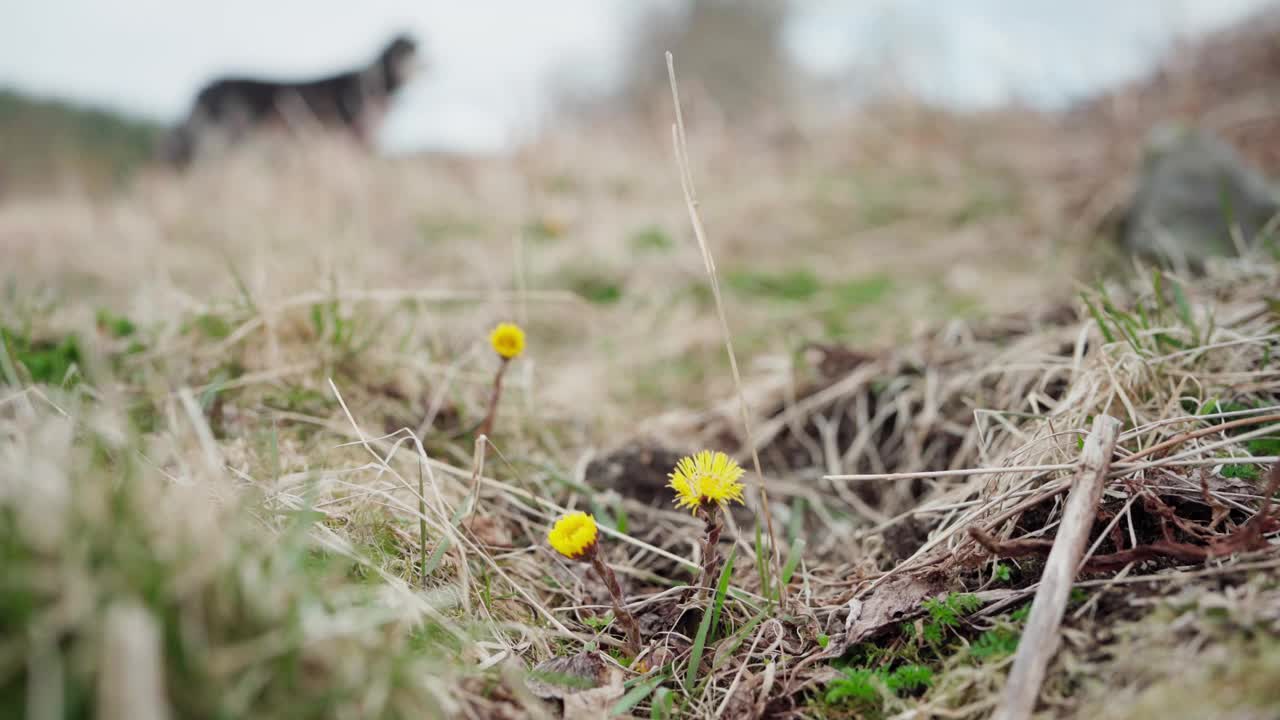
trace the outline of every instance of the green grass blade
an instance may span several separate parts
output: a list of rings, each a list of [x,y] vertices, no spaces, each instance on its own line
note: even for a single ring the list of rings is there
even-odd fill
[[[1180,283],[1172,281],[1171,285],[1178,316],[1182,323],[1192,332],[1193,340],[1193,345],[1200,345],[1200,335],[1198,327],[1195,321],[1193,313]]]
[[[806,500],[802,497],[795,497],[792,503],[790,521],[788,527],[787,537],[788,543],[793,544],[803,535],[804,529],[804,516],[806,508]]]
[[[616,529],[618,533],[627,534],[629,527],[629,519],[625,508],[620,501],[615,506]]]
[[[674,704],[675,696],[669,689],[658,687],[654,693],[654,699],[651,704],[650,715],[650,720],[664,720],[670,716]]]
[[[220,254],[233,280],[233,282],[245,305],[253,315],[257,315],[261,312],[254,300],[246,282],[236,263],[228,252],[224,251]]]
[[[710,620],[711,633],[718,627],[718,623],[726,596],[733,565],[736,555],[736,545],[731,551],[719,578],[713,603]]]
[[[18,373],[10,355],[5,332],[0,329],[0,370],[6,383],[15,387],[21,387]]]
[[[1115,307],[1108,297],[1104,293],[1101,298],[1102,307],[1105,312],[1112,320],[1116,328],[1124,337],[1135,353],[1141,356],[1144,354],[1138,337],[1138,327],[1131,314],[1122,311]]]
[[[1081,293],[1081,297],[1098,326],[1107,344],[1113,343],[1115,339],[1101,313],[1085,293]]]
[[[1157,321],[1163,323],[1166,313],[1166,305],[1163,287],[1163,273],[1158,267],[1152,270],[1152,284],[1156,305]]]
[[[768,609],[760,611],[755,615],[741,628],[724,640],[725,645],[718,661],[713,663],[713,670],[717,670],[726,662],[733,658],[733,654],[757,626],[769,615]]]
[[[733,564],[736,556],[736,545],[729,555],[721,572],[710,612],[705,613],[697,631],[691,651],[689,663],[686,673],[686,685],[692,687],[695,683],[698,668],[700,664],[710,630],[718,619],[724,601],[732,571]]]
[[[225,384],[231,380],[230,373],[224,369],[218,371],[205,389],[201,394],[198,400],[199,407],[206,412],[211,408],[218,393],[221,392]]]
[[[608,716],[612,717],[624,714],[647,697],[663,682],[670,676],[665,672],[638,684],[619,699],[610,709]]]
[[[807,544],[803,538],[798,538],[792,545],[786,561],[783,568],[779,585],[777,589],[780,594],[782,588],[788,584],[802,556]]]
[[[433,551],[429,560],[423,567],[423,571],[424,583],[426,577],[430,576],[438,567],[445,553],[451,546],[451,539],[447,536],[442,536]],[[466,513],[467,503],[465,499],[458,507],[451,518],[450,523],[453,528],[457,529]]]
[[[769,565],[766,552],[763,546],[763,542],[761,524],[757,522],[754,531],[754,550],[757,572],[761,582],[761,587],[765,588],[769,587],[768,578]]]
[[[419,530],[420,535],[421,577],[422,587],[427,588],[427,579],[430,575],[428,564],[427,545],[427,528],[424,472],[423,463],[419,462],[418,494]]]

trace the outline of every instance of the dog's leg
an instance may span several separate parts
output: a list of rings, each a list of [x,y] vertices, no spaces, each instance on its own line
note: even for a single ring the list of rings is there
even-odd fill
[[[162,162],[175,168],[182,169],[190,165],[194,154],[194,150],[190,127],[190,120],[188,119],[168,131],[156,148],[156,156]]]
[[[209,111],[203,102],[197,101],[185,120],[174,128],[166,135],[161,148],[162,159],[167,163],[179,169],[186,169],[201,156],[205,143],[207,134],[212,125]]]
[[[228,130],[230,142],[234,144],[242,143],[254,129],[255,121],[252,110],[247,101],[237,100],[231,104],[226,122],[226,126]]]
[[[277,96],[275,103],[277,113],[282,118],[287,129],[296,135],[305,135],[308,131],[315,133],[322,129],[323,124],[305,98],[295,89],[287,89],[280,92]]]
[[[376,149],[378,132],[385,117],[385,108],[382,103],[366,101],[362,112],[355,117],[353,129],[357,138],[365,149],[372,152]]]

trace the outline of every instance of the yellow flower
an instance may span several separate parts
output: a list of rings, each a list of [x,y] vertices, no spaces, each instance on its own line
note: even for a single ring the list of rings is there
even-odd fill
[[[583,512],[573,512],[561,516],[555,523],[548,534],[548,540],[554,549],[566,557],[573,559],[583,556],[595,545],[598,535],[598,528],[593,516]]]
[[[490,336],[490,343],[494,350],[502,357],[508,360],[513,359],[522,354],[525,346],[525,334],[519,326],[511,323],[500,323],[492,332]]]
[[[676,492],[676,507],[686,507],[695,512],[700,507],[713,503],[724,505],[731,500],[743,504],[743,486],[739,480],[745,471],[724,452],[704,450],[695,455],[682,458],[669,475],[670,487]]]

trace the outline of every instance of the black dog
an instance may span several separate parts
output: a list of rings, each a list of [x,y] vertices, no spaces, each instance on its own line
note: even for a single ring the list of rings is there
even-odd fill
[[[205,151],[212,140],[229,146],[246,139],[254,130],[275,125],[291,128],[310,125],[322,129],[349,132],[366,145],[371,145],[378,126],[393,96],[409,79],[415,67],[416,45],[412,38],[402,35],[395,38],[369,66],[358,70],[312,81],[298,82],[274,82],[243,78],[225,78],[214,81],[200,91],[186,120],[171,132],[161,150],[165,160],[179,167],[188,165]]]

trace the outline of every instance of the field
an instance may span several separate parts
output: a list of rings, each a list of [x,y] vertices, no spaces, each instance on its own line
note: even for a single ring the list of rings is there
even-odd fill
[[[1131,191],[1139,149],[1098,128],[1016,111],[960,118],[910,104],[887,104],[839,121],[730,132],[691,105],[685,166],[677,162],[669,125],[556,129],[511,157],[369,157],[332,138],[260,143],[181,175],[151,169],[106,197],[69,190],[0,200],[0,251],[5,259],[0,418],[0,716],[136,718],[433,717],[985,717],[998,704],[1093,418],[1107,413],[1121,421],[1114,461],[1038,705],[1045,717],[1264,718],[1280,713],[1280,588],[1268,467],[1279,456],[1276,261],[1266,246],[1191,278],[1120,257],[1108,230]],[[746,469],[746,504],[728,512],[712,592],[695,592],[704,528],[664,488],[678,456],[705,448],[732,453]],[[645,651],[629,658],[604,585],[547,546],[547,528],[565,510],[591,511],[603,530],[598,546],[639,621]],[[519,323],[528,346],[507,368],[490,433],[481,434],[500,364],[487,339],[497,322]],[[1003,467],[1003,473],[889,477],[893,473]],[[697,192],[692,214],[681,183],[685,169]]]

